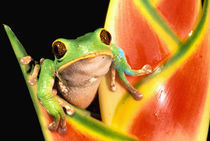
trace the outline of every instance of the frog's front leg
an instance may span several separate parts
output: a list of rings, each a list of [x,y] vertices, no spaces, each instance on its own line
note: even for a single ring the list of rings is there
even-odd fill
[[[55,91],[53,90],[55,73],[55,69],[53,61],[47,59],[43,61],[39,78],[38,83],[38,87],[37,94],[38,98],[43,106],[45,107],[49,114],[53,116],[54,120],[49,126],[49,130],[54,131],[58,130],[59,133],[63,134],[67,131],[66,126],[65,115],[63,110],[59,103],[59,102],[55,95]]]
[[[126,58],[125,57],[124,53],[122,49],[117,47],[117,46],[112,45],[111,48],[113,52],[114,56],[113,62],[114,62],[115,67],[114,67],[117,71],[120,78],[124,83],[127,90],[128,90],[135,100],[139,100],[144,96],[130,84],[126,78],[125,74],[135,76],[133,75],[138,75],[138,76],[142,75],[146,75],[152,73],[152,67],[149,65],[145,65],[141,68],[143,69],[135,70],[131,69],[131,68],[127,62]]]
[[[120,78],[124,83],[126,88],[130,93],[132,97],[136,100],[138,100],[142,99],[143,95],[130,84],[126,78],[125,73],[122,71],[118,71],[118,74]]]
[[[113,61],[110,67],[110,74],[111,80],[110,85],[111,89],[113,92],[116,91],[116,86],[115,79],[115,75],[116,71],[115,70],[115,65]]]
[[[38,64],[36,63],[38,62],[35,62],[32,58],[31,56],[26,56],[20,59],[20,63],[24,65],[28,65],[31,61],[34,61],[34,62],[35,66],[34,66],[32,74],[30,76],[28,81],[30,85],[35,85],[37,81],[37,77],[40,69],[40,65]]]

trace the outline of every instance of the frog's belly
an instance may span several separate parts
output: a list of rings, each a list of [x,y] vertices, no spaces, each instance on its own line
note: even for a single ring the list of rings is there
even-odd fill
[[[59,73],[61,80],[63,81],[58,83],[58,87],[61,93],[67,101],[71,103],[80,107],[84,108],[88,107],[93,100],[96,94],[98,88],[101,81],[101,79],[109,70],[110,66],[112,62],[112,58],[110,56],[104,55],[99,55],[99,56],[89,59],[80,60],[80,61],[74,63],[68,67],[60,73]]]

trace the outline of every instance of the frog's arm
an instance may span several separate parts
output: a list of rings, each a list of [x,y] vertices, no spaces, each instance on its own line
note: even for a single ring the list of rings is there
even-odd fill
[[[54,62],[51,60],[47,59],[45,60],[44,60],[41,66],[41,70],[38,82],[38,87],[37,94],[38,98],[44,107],[45,107],[49,114],[53,116],[54,117],[54,121],[49,125],[49,129],[53,131],[58,130],[59,133],[64,133],[66,132],[66,128],[65,115],[62,108],[61,107],[53,92],[54,79],[55,75],[55,71]]]
[[[114,67],[111,67],[111,72],[114,73],[114,71],[113,69],[117,70],[118,74],[120,78],[124,83],[126,88],[131,94],[134,98],[134,99],[139,100],[141,99],[143,95],[138,91],[130,84],[126,78],[125,74],[130,75],[139,75],[137,76],[149,74],[152,72],[152,69],[150,65],[144,65],[142,69],[136,70],[131,69],[131,68],[127,62],[125,55],[122,49],[112,44],[111,47],[114,57],[113,61],[114,65]],[[113,87],[112,85],[111,87]],[[113,77],[113,74],[112,75]],[[113,81],[113,78],[112,79]]]

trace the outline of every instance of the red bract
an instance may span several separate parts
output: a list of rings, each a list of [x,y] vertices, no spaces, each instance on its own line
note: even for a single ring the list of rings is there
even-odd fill
[[[114,127],[130,133],[136,136],[141,140],[146,141],[173,141],[177,140],[184,141],[202,141],[206,139],[208,131],[210,108],[210,69],[209,26],[209,1],[205,1],[202,9],[201,6],[201,1],[195,0],[191,1],[187,0],[165,0],[153,1],[135,0],[131,1],[127,0],[122,1],[118,0],[111,2],[105,27],[112,33],[114,43],[123,48],[126,53],[129,62],[133,68],[140,68],[145,64],[151,64],[155,70],[153,74],[145,78],[130,78],[130,81],[134,83],[136,88],[143,93],[144,97],[142,101],[135,102],[124,89],[121,85],[118,85],[119,89],[117,93],[118,97],[113,93],[106,91],[107,87],[101,87],[101,99],[103,119],[105,123],[109,124]],[[112,111],[106,107],[113,98],[116,102],[112,107]],[[103,81],[108,84],[108,78]]]

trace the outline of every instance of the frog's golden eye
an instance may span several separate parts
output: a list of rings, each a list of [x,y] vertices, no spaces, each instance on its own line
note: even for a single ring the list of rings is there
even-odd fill
[[[100,37],[101,41],[107,45],[110,45],[111,41],[111,34],[107,31],[103,29],[100,33]]]
[[[52,51],[53,53],[58,59],[63,57],[65,54],[67,50],[66,51],[66,47],[65,44],[60,41],[57,41],[53,43],[52,47]]]

